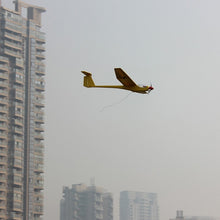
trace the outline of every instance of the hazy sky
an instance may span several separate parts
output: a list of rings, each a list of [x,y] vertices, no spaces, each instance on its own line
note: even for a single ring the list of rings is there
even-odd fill
[[[43,28],[47,34],[46,114],[45,187],[45,220],[59,220],[59,202],[62,196],[62,187],[78,183],[89,183],[91,177],[95,177],[96,185],[104,187],[114,194],[115,213],[114,220],[118,220],[119,192],[125,190],[152,192],[158,193],[158,198],[160,209],[160,220],[167,220],[175,215],[176,209],[182,209],[187,215],[201,215],[220,216],[219,208],[220,200],[220,64],[220,0],[214,0],[74,0],[59,1],[55,0],[32,0],[27,2],[46,7],[47,11],[43,17]],[[118,102],[127,95],[129,91],[106,89],[88,89],[82,86],[83,76],[80,71],[85,70],[93,73],[94,81],[98,84],[119,84],[114,75],[114,67],[122,67],[136,83],[147,84],[152,82],[155,89],[150,95],[132,94],[121,103],[105,109],[101,111],[104,107]],[[2,1],[10,5],[8,0]]]

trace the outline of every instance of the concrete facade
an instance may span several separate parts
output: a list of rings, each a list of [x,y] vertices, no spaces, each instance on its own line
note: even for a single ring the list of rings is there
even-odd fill
[[[45,84],[44,80],[45,72],[44,56],[45,48],[45,35],[41,30],[41,13],[45,12],[44,8],[27,4],[18,0],[15,0],[15,10],[4,8],[0,3],[0,219],[33,220],[41,220],[43,213],[43,181],[44,129],[44,96]],[[21,8],[26,8],[27,12],[27,17],[23,17],[21,13]]]
[[[60,203],[60,220],[113,220],[113,198],[111,193],[105,193],[104,189],[100,187],[92,186],[87,187],[86,185],[82,184],[73,184],[72,188],[66,187],[63,188],[63,197]]]

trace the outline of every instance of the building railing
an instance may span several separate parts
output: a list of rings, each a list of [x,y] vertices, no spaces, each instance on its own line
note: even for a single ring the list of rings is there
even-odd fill
[[[20,44],[15,43],[5,40],[4,43],[8,45],[7,46],[19,48],[21,50],[22,49],[22,45]]]
[[[0,98],[0,103],[8,104],[8,100],[3,98]]]
[[[6,141],[2,140],[0,140],[0,145],[6,145],[8,143]]]
[[[0,78],[3,77],[3,78],[7,78],[8,80],[8,75],[9,77],[8,73],[4,73],[0,72]]]
[[[5,107],[3,107],[5,106],[0,106],[0,111],[7,111],[9,109]]]
[[[16,51],[10,50],[5,48],[3,49],[5,53],[8,53],[17,57],[17,56],[21,56],[21,53]]]
[[[8,87],[9,85],[7,81],[6,82],[4,81],[0,81],[0,86],[3,86]]]
[[[5,28],[8,29],[9,29],[15,32],[21,33],[22,32],[22,28],[17,26],[17,25],[10,22],[5,22]]]
[[[3,94],[8,95],[8,91],[6,90],[4,90],[0,89],[0,94]]]
[[[35,84],[36,88],[45,89],[45,85],[39,84],[37,83]]]
[[[45,41],[45,35],[46,37],[45,33],[41,32],[36,32],[35,36],[37,37],[35,38]]]
[[[8,62],[8,58],[0,55],[0,60],[3,61],[1,60]]]
[[[0,68],[8,70],[8,65],[0,64]]]
[[[19,41],[23,41],[22,40],[21,36],[20,36],[14,34],[8,33],[10,32],[5,32],[5,37],[9,36],[10,37]]]
[[[6,172],[6,168],[0,168],[0,172]],[[0,189],[1,189],[1,188],[0,187]]]

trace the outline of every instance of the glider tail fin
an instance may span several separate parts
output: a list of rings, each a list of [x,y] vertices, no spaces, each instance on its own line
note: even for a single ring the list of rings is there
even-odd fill
[[[92,74],[85,71],[82,71],[83,74],[85,74],[84,79],[84,86],[87,87],[95,87],[95,84],[92,78]]]

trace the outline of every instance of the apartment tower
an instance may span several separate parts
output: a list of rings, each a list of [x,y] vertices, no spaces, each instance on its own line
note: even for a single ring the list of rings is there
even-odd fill
[[[45,35],[41,30],[41,13],[45,12],[45,9],[37,6],[27,4],[18,0],[14,0],[15,9],[11,10],[3,7],[0,0],[0,220],[6,219],[10,220],[14,219],[19,220],[41,220],[43,213],[43,178],[44,130],[43,126],[44,122],[44,78],[45,74],[44,53]],[[21,9],[26,10],[26,14],[24,17]]]
[[[60,220],[113,220],[113,198],[111,193],[106,193],[104,189],[100,187],[92,186],[87,187],[86,185],[82,184],[73,184],[72,188],[66,187],[63,188],[63,198],[60,204]]]
[[[120,193],[120,220],[159,220],[159,209],[157,201],[157,194],[153,193],[139,192],[128,191],[124,191]]]

